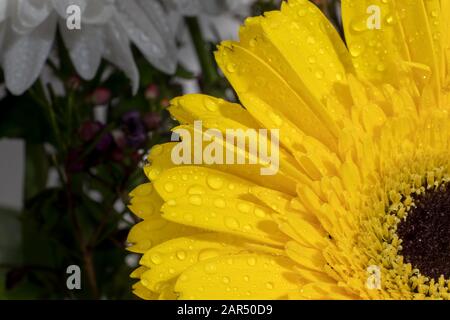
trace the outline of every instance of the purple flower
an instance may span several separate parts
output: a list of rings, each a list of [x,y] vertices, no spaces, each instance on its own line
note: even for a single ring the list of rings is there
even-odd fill
[[[141,114],[137,111],[130,111],[123,115],[122,120],[123,126],[123,130],[125,134],[128,145],[133,148],[137,148],[145,142],[147,138],[147,131],[144,123],[141,117]]]

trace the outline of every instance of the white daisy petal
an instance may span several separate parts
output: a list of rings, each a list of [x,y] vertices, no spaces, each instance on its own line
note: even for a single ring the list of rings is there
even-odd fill
[[[117,3],[118,15],[123,26],[131,39],[146,57],[161,58],[167,54],[164,42],[161,35],[152,22],[148,20],[141,8],[133,1],[121,1]]]
[[[6,19],[8,5],[8,1],[0,1],[0,22],[1,22]]]
[[[13,2],[13,8],[12,23],[11,25],[13,30],[18,33],[23,34],[28,33],[34,29],[38,26],[45,20],[46,20],[50,13],[52,8],[50,7],[48,2],[44,2],[39,0],[18,0],[15,2]]]
[[[149,61],[162,71],[166,73],[171,74],[175,72],[177,63],[176,51],[177,51],[175,40],[174,33],[171,29],[169,24],[167,23],[168,17],[162,6],[156,1],[140,0],[136,1],[146,14],[151,22],[152,21],[159,32],[162,36],[165,46],[167,54],[161,58],[147,57]]]
[[[83,23],[92,24],[105,24],[111,19],[113,15],[115,10],[114,3],[109,0],[97,0],[88,2],[82,18]]]
[[[139,87],[139,73],[132,54],[129,41],[127,34],[114,18],[105,28],[105,40],[104,57],[120,69],[128,76],[132,83],[133,93],[136,93]]]
[[[168,0],[168,3],[169,7],[176,11],[180,12],[183,15],[192,16],[200,14],[202,10],[199,0]]]
[[[102,32],[99,26],[92,25],[86,25],[80,30],[69,30],[63,26],[60,27],[60,31],[73,63],[79,75],[86,80],[90,80],[94,78],[100,65],[103,52],[103,47]],[[60,26],[65,24],[64,20],[60,20]]]
[[[20,35],[12,31],[8,34],[3,56],[2,63],[5,75],[6,84],[9,90],[14,94],[19,95],[24,93],[37,79],[48,56],[52,46],[56,29],[56,16],[52,14],[30,34]]]
[[[176,29],[185,16],[193,15],[198,17],[203,27],[209,18],[206,35],[211,34],[210,29],[221,21],[210,17],[216,14],[221,15],[232,6],[241,9],[235,2],[247,3],[255,0],[101,0],[0,0],[0,62],[7,80],[7,85],[13,93],[20,93],[32,86],[47,57],[43,55],[49,52],[58,24],[63,38],[76,70],[82,78],[88,80],[94,78],[103,57],[107,59],[123,70],[132,81],[134,93],[138,88],[139,77],[130,46],[130,41],[136,45],[150,64],[165,73],[173,74],[176,70],[178,62],[183,63],[184,56],[180,54],[176,44]],[[65,21],[68,14],[67,10],[70,5],[79,6],[81,13],[81,30],[68,30]],[[116,25],[110,25],[113,21]]]
[[[67,8],[72,5],[75,5],[80,7],[83,17],[83,14],[86,8],[87,4],[86,0],[52,0],[53,6],[59,15],[63,18],[67,17]]]

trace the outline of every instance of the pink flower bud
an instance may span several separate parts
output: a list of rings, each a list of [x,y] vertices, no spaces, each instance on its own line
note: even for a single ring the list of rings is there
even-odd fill
[[[151,100],[153,100],[159,97],[159,93],[160,94],[158,86],[154,84],[150,84],[147,88],[145,92],[145,95],[146,99]]]
[[[108,88],[100,87],[93,92],[91,98],[92,98],[92,102],[96,105],[105,105],[109,103],[111,99],[112,94],[110,90]]]

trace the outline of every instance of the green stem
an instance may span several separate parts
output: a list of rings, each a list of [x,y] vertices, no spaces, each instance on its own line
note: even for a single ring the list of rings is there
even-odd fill
[[[48,103],[37,94],[34,89],[31,89],[30,91],[29,89],[30,95],[36,102],[36,103],[42,107],[47,115],[54,137],[57,147],[64,151],[65,150],[63,141],[62,141],[61,137],[61,133],[57,122],[56,115],[52,106],[50,102]]]

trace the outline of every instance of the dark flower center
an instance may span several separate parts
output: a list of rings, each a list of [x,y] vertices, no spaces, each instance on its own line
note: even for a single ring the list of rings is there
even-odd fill
[[[423,194],[414,197],[414,202],[417,207],[412,207],[409,211],[406,219],[399,223],[397,233],[402,242],[402,248],[401,253],[404,258],[406,263],[411,263],[412,267],[418,269],[422,275],[437,280],[442,274],[446,279],[450,279],[450,189],[448,184],[444,184],[436,190],[428,190]]]

